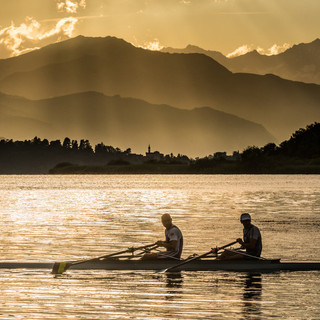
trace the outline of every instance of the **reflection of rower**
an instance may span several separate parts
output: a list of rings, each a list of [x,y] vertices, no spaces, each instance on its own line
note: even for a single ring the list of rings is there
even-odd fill
[[[156,243],[158,246],[166,248],[166,251],[155,253],[146,253],[142,258],[143,260],[158,259],[180,259],[183,247],[183,238],[182,233],[178,227],[172,224],[172,219],[170,214],[163,214],[161,218],[162,223],[165,228],[165,241],[158,240]]]
[[[245,275],[243,285],[244,285],[243,292],[243,300],[242,313],[243,319],[251,319],[252,316],[255,319],[262,319],[261,304],[260,302],[262,298],[262,277],[260,273],[249,273]]]
[[[181,273],[181,271],[177,272],[167,273],[166,276],[166,287],[169,288],[181,288],[183,283],[183,277]],[[172,291],[168,291],[168,293],[177,293],[173,290]]]
[[[261,234],[259,228],[252,224],[251,223],[251,217],[249,213],[243,213],[240,218],[240,221],[243,225],[243,240],[240,238],[237,239],[237,242],[241,245],[241,249],[245,249],[245,252],[241,250],[225,250],[219,258],[220,259],[250,259],[259,258],[261,254],[262,248],[262,239]]]

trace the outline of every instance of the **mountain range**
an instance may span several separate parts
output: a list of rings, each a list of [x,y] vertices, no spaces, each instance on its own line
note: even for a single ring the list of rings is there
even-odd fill
[[[189,110],[178,109],[167,105],[154,105],[141,100],[117,96],[109,97],[97,92],[84,92],[70,95],[36,101],[0,94],[0,134],[6,134],[16,140],[41,136],[52,140],[62,137],[84,138],[95,144],[102,142],[125,149],[134,146],[133,151],[143,153],[147,150],[148,144],[164,153],[170,154],[173,150],[178,153],[193,156],[204,156],[219,150],[233,151],[244,148],[250,144],[263,145],[275,139],[262,126],[229,114],[206,107]],[[18,128],[23,129],[24,135],[19,134]],[[237,134],[240,129],[241,135]]]
[[[240,56],[229,58],[217,51],[206,50],[196,46],[190,45],[183,49],[169,48],[163,48],[162,52],[191,54],[196,53],[205,54],[218,62],[234,73],[250,73],[263,75],[266,74],[273,74],[285,79],[303,82],[320,84],[320,39],[316,39],[310,43],[303,43],[296,45],[277,55],[266,55],[260,54],[255,50]]]
[[[163,152],[183,153],[189,155],[202,155],[220,151],[240,150],[249,145],[261,145],[268,142],[286,140],[295,130],[320,119],[320,86],[287,80],[271,74],[263,75],[244,73],[233,73],[224,66],[207,55],[196,53],[190,54],[155,52],[135,47],[121,39],[112,37],[100,38],[88,38],[80,36],[20,56],[0,61],[0,101],[1,127],[0,136],[11,138],[36,135],[45,138],[70,136],[71,140],[74,135],[120,147],[130,147],[135,151],[145,150],[147,144],[154,145]]]

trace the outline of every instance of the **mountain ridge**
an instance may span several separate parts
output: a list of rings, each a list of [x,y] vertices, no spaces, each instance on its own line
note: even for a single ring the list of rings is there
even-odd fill
[[[245,73],[253,73],[262,75],[270,73],[277,75],[288,80],[320,84],[320,40],[318,38],[309,43],[302,43],[294,45],[283,52],[276,55],[266,55],[260,54],[256,49],[245,54],[234,57],[228,58],[218,51],[206,50],[196,46],[189,45],[182,49],[168,48],[164,48],[160,51],[165,52],[175,53],[175,52],[188,54],[191,53],[198,53],[205,54],[218,62],[234,73],[244,72]]]
[[[21,71],[25,71],[27,72],[52,63],[52,59],[56,63],[67,62],[84,55],[99,56],[103,56],[106,52],[110,55],[120,54],[122,58],[124,54],[128,56],[130,50],[130,55],[138,53],[146,56],[163,55],[167,53],[156,51],[151,51],[138,47],[136,47],[122,39],[110,36],[102,37],[87,37],[79,35],[80,36],[46,46],[34,51],[15,57],[0,60],[0,71],[1,69],[0,79],[4,78],[9,74],[15,73]],[[210,63],[212,63],[227,71],[227,69],[215,61]],[[16,68],[13,67],[16,63]]]
[[[189,156],[204,156],[219,151],[226,151],[230,152],[245,148],[249,144],[263,145],[275,140],[262,126],[244,119],[206,107],[189,110],[178,109],[171,106],[150,104],[141,100],[130,98],[123,98],[119,96],[108,97],[100,93],[90,91],[42,100],[29,100],[25,99],[5,104],[0,98],[0,114],[4,108],[11,117],[6,119],[5,123],[1,123],[0,136],[10,137],[4,132],[11,132],[10,139],[20,139],[33,138],[34,136],[45,137],[52,140],[68,136],[72,139],[88,139],[93,143],[105,142],[125,149],[129,147],[138,152],[144,152],[150,143],[161,152],[185,154]],[[25,133],[18,135],[15,131],[16,126],[15,122],[20,123],[15,117],[23,115],[28,131],[28,137]]]

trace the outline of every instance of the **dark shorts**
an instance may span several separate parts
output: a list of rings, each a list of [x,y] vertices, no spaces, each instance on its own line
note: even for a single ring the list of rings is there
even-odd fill
[[[247,254],[252,256],[254,257],[245,256],[244,254],[244,259],[247,260],[252,260],[256,259],[253,257],[260,258],[260,254],[258,254],[255,252],[244,252]]]

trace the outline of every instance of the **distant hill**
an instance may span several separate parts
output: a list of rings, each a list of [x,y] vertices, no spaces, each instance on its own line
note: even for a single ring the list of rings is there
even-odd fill
[[[203,156],[219,151],[228,151],[241,150],[250,145],[256,145],[260,146],[275,140],[262,126],[235,116],[205,107],[188,110],[184,110],[164,105],[153,105],[141,100],[116,96],[108,97],[96,92],[88,92],[35,101],[0,94],[0,135],[17,140],[31,139],[36,136],[52,140],[67,137],[71,139],[89,139],[92,144],[103,142],[107,145],[117,146],[123,149],[132,148],[132,152],[145,153],[149,143],[154,148],[163,153],[185,154],[192,157]]]
[[[195,53],[207,55],[222,65],[227,66],[229,62],[230,59],[229,59],[220,52],[216,51],[208,50],[206,50],[197,46],[192,45],[188,45],[187,47],[180,49],[178,48],[166,47],[160,50],[162,51],[160,52],[169,53],[191,54],[197,54]]]
[[[110,37],[102,38],[93,38],[77,37],[21,56],[0,61],[0,91],[8,94],[21,96],[31,99],[43,99],[89,91],[97,91],[109,96],[118,95],[140,99],[157,104],[166,104],[185,109],[207,106],[261,124],[279,140],[286,139],[295,128],[304,126],[320,119],[320,86],[290,81],[271,75],[234,74],[220,64],[204,54],[173,54],[150,51],[135,47],[120,39]]]
[[[263,75],[266,74],[273,74],[281,77],[285,79],[310,83],[320,84],[320,39],[317,39],[310,43],[303,43],[296,45],[282,53],[270,56],[259,54],[256,50],[243,55],[232,58],[228,58],[219,52],[207,50],[194,46],[190,45],[183,49],[166,48],[162,49],[162,52],[176,53],[199,53],[204,54],[212,58],[233,72],[251,73]]]

